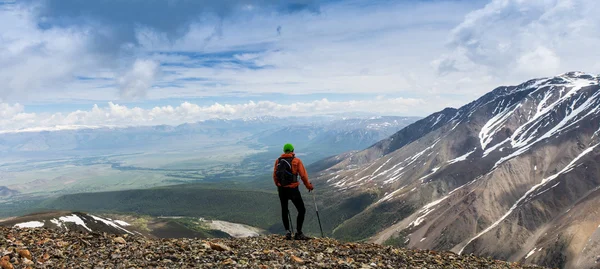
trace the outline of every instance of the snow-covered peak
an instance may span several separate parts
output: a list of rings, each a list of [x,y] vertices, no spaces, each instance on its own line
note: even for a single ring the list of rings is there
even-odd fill
[[[577,71],[573,71],[571,72],[567,72],[558,76],[558,77],[562,77],[576,79],[581,79],[594,80],[598,78],[592,74],[584,73],[586,72]]]
[[[363,161],[367,158],[354,158],[342,163],[345,167],[336,167],[331,171],[341,171],[325,176],[326,181],[339,188],[347,189],[377,182],[387,186],[399,181],[403,174],[406,178],[428,179],[449,167],[455,166],[470,159],[494,157],[487,161],[497,165],[519,156],[548,139],[582,126],[593,117],[600,115],[600,92],[597,87],[599,79],[583,72],[569,72],[555,77],[534,79],[515,86],[500,87],[457,110],[451,109],[438,112],[411,125],[387,139],[376,144],[361,155],[369,156],[370,161]],[[456,135],[463,136],[465,131],[478,134],[477,138],[464,142],[466,147],[441,148],[429,149],[436,138],[429,138],[427,142],[419,143],[421,138],[437,130],[442,137],[447,137],[452,140],[448,146],[460,140]],[[364,165],[358,173],[350,164]],[[397,150],[411,143],[414,144],[402,151]],[[413,177],[406,174],[408,169],[413,169]],[[390,173],[379,173],[378,168],[382,171],[390,170]],[[444,152],[442,157],[436,157],[440,152]],[[395,152],[399,155],[385,156]],[[374,128],[385,124],[369,126]]]

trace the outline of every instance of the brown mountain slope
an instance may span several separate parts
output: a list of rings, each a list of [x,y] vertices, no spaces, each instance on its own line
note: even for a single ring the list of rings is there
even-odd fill
[[[515,261],[538,263],[553,267],[578,268],[593,268],[600,257],[592,254],[599,242],[595,229],[600,223],[595,213],[600,185],[600,95],[599,77],[572,71],[557,77],[532,80],[517,86],[500,87],[471,103],[449,114],[439,127],[433,115],[406,128],[383,143],[357,153],[320,173],[317,183],[328,184],[331,188],[329,195],[347,199],[363,193],[377,195],[376,199],[363,210],[334,229],[335,236],[354,240],[364,238],[380,243],[386,242],[402,246],[471,253]],[[416,130],[414,135],[397,135],[408,130]],[[391,143],[393,137],[406,140]]]

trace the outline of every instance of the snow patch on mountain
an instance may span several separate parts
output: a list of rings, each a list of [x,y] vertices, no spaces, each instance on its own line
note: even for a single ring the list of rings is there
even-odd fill
[[[423,180],[434,174],[442,167],[436,167],[432,169],[430,173],[424,176],[419,179],[421,182],[425,181]]]
[[[44,223],[39,221],[31,221],[29,222],[20,223],[15,225],[14,226],[14,227],[19,228],[36,228],[43,227],[44,225]]]
[[[52,219],[49,221],[57,226],[57,227],[62,228],[64,227],[64,223],[60,221],[57,219]],[[66,230],[66,227],[65,228]]]
[[[464,161],[472,154],[478,149],[476,148],[473,149],[473,150],[461,156],[451,160],[447,161],[447,163],[448,165],[463,161]]]
[[[445,117],[445,116],[444,114],[440,114],[440,116],[439,114],[435,121],[431,126],[434,126],[440,122],[443,117]]]
[[[505,109],[495,116],[490,119],[482,128],[479,134],[480,142],[482,149],[486,149],[487,145],[492,142],[494,136],[503,126],[506,121],[514,112],[516,110],[522,105],[520,104],[516,104],[512,106]]]
[[[400,162],[396,164],[389,169],[385,170],[382,172],[374,176],[373,178],[377,178],[384,175],[388,174],[389,172],[394,170],[396,171],[393,173],[396,174],[398,172],[403,170],[404,168],[404,166],[399,168],[400,169],[396,170],[395,169],[399,166],[402,165],[402,162]]]
[[[536,248],[532,249],[525,257],[525,259],[527,259],[531,256],[537,251],[540,251],[544,248],[540,248],[539,250]]]
[[[373,177],[373,175],[383,168],[386,164],[390,162],[392,158],[390,158],[386,161],[371,174],[371,177]]]
[[[555,111],[557,106],[574,95],[583,88],[594,84],[586,79],[584,82],[579,81],[573,82],[573,87],[560,98],[558,100],[544,108],[533,116],[533,118],[524,124],[517,128],[511,137],[511,145],[516,151],[509,155],[498,160],[495,165],[496,167],[504,162],[522,154],[527,151],[535,144],[543,140],[551,137],[578,123],[582,119],[594,113],[600,112],[600,107],[594,105],[600,100],[600,91],[597,92],[580,105],[581,95],[570,103],[565,112],[565,117],[550,130],[542,134],[538,132],[542,122],[538,119],[543,119],[550,116]],[[534,128],[539,128],[534,131],[531,130]],[[589,108],[591,110],[584,114]]]
[[[546,189],[540,192],[535,194],[529,198],[527,198],[526,202],[528,202],[532,200],[534,198],[552,189],[556,187],[561,183],[559,182],[557,182],[557,183]]]
[[[406,187],[404,186],[402,186],[402,187],[396,190],[391,193],[386,195],[382,198],[376,202],[376,204],[390,200],[395,194],[399,192]]]
[[[483,154],[482,158],[485,157],[497,149],[504,145],[511,140],[509,139],[511,138],[507,138],[507,139],[493,146],[486,149]]]
[[[228,222],[224,221],[218,221],[214,220],[209,222],[209,225],[211,229],[223,231],[231,236],[236,238],[249,237],[253,237],[261,235],[261,230],[257,228],[241,224]]]
[[[439,138],[435,140],[432,145],[419,152],[407,159],[407,161],[411,161],[405,166],[407,166],[413,163],[417,160],[428,151],[431,150],[440,142],[441,138]]]
[[[448,198],[452,195],[457,191],[468,185],[469,185],[473,182],[468,183],[456,188],[450,192],[445,196],[439,199],[429,203],[422,208],[418,213],[421,214],[415,221],[411,222],[408,226],[413,226],[415,227],[419,225],[424,221],[426,216],[430,214],[435,208],[436,206]]]
[[[91,232],[92,230],[86,226],[85,222],[78,216],[75,214],[73,214],[69,216],[64,216],[59,218],[60,221],[65,222],[71,222],[76,224],[77,225],[81,226],[87,230]]]
[[[130,234],[134,234],[129,231],[123,228],[115,222],[102,218],[92,215],[88,215],[90,216],[95,220],[104,223],[104,224],[118,229]],[[128,225],[130,224],[125,223]]]
[[[399,170],[388,179],[383,182],[384,186],[386,184],[390,184],[394,182],[395,182],[401,178],[404,173],[405,172],[399,172],[405,167],[401,167]]]
[[[565,167],[562,170],[555,174],[542,180],[541,182],[535,185],[530,189],[512,205],[510,209],[499,219],[491,225],[482,231],[472,238],[463,246],[459,252],[460,255],[468,245],[475,240],[493,229],[499,225],[503,221],[520,205],[522,201],[529,197],[530,194],[537,191],[547,183],[555,179],[562,174],[570,172],[575,166],[576,162],[587,154],[594,150],[594,148],[600,144],[597,144],[591,147],[590,147],[584,151],[576,157]]]

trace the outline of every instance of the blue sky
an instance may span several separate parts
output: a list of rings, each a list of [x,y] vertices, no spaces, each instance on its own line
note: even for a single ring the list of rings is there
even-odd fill
[[[501,85],[516,84],[535,77],[545,77],[575,70],[600,74],[600,4],[594,0],[501,0],[479,1],[440,0],[406,1],[228,0],[210,1],[158,0],[152,1],[130,0],[24,0],[20,1],[0,1],[0,131],[61,126],[118,126],[192,122],[214,117],[229,118],[269,115],[308,115],[351,112],[366,112],[384,115],[424,116],[448,106],[458,107]]]

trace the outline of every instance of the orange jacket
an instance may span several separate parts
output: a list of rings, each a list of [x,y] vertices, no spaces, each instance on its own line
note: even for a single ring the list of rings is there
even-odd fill
[[[313,186],[308,179],[308,175],[304,166],[302,162],[299,158],[294,158],[292,161],[292,173],[295,175],[300,175],[301,179],[304,183],[307,189],[312,190]],[[273,174],[273,178],[275,185],[280,186],[280,184],[276,176],[276,172],[279,159],[275,160],[275,165]],[[294,188],[299,187],[299,182],[295,182],[283,187]],[[294,152],[289,154],[282,154],[280,158],[288,158],[295,157]]]

